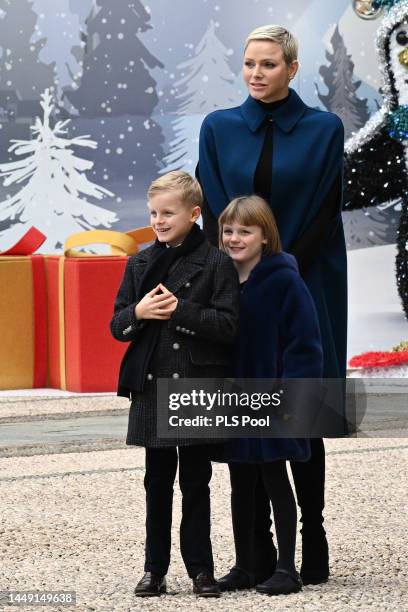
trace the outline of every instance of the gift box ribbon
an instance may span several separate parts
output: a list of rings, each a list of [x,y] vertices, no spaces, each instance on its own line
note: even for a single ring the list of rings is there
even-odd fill
[[[33,388],[43,387],[46,385],[47,369],[47,329],[46,282],[45,261],[41,255],[34,255],[34,252],[46,241],[46,236],[35,227],[31,227],[21,238],[17,243],[10,248],[4,251],[0,251],[0,256],[26,256],[31,258],[32,266],[33,291],[34,335],[34,359]]]
[[[27,256],[31,255],[43,244],[47,237],[39,230],[33,226],[23,235],[17,243],[5,251],[0,251],[0,256]]]

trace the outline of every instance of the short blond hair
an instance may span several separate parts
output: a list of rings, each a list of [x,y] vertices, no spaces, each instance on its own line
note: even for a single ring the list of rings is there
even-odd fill
[[[153,196],[158,193],[169,191],[179,191],[181,195],[181,201],[185,204],[193,206],[202,206],[203,200],[202,190],[198,181],[185,171],[171,171],[161,176],[152,182],[148,189],[147,195],[149,200]]]
[[[271,255],[282,251],[282,246],[278,229],[274,214],[265,200],[256,195],[238,197],[231,201],[221,214],[219,218],[219,245],[221,250],[225,251],[222,238],[223,234],[223,226],[228,224],[237,223],[244,226],[256,226],[260,227],[266,240],[264,250],[265,254]]]
[[[250,42],[256,40],[268,40],[276,43],[280,45],[283,51],[284,60],[288,66],[298,59],[298,41],[294,35],[284,27],[274,24],[269,24],[257,28],[248,35],[245,41],[244,51],[246,50]]]

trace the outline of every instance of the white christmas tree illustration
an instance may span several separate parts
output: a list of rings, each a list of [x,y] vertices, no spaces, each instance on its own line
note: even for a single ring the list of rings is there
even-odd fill
[[[165,166],[162,172],[178,169],[183,169],[190,172],[194,171],[198,156],[198,139],[200,127],[204,116],[215,109],[234,106],[238,99],[235,84],[236,78],[229,65],[230,56],[232,52],[225,47],[218,37],[216,31],[216,24],[211,20],[208,28],[195,50],[194,56],[178,65],[181,77],[174,85],[175,98],[180,102],[173,125],[175,137],[170,143],[169,152],[163,161]]]
[[[4,178],[3,185],[6,187],[26,182],[20,191],[0,202],[0,223],[11,222],[10,226],[0,233],[1,249],[14,243],[33,225],[47,235],[47,240],[41,249],[42,252],[58,251],[70,234],[100,226],[109,227],[118,220],[115,213],[87,201],[86,196],[100,200],[105,196],[114,196],[112,192],[88,180],[85,173],[93,167],[93,162],[75,156],[71,148],[76,147],[96,148],[98,144],[87,136],[67,138],[65,128],[70,120],[56,122],[53,128],[50,124],[50,116],[53,109],[52,96],[47,88],[41,97],[41,103],[44,113],[43,121],[38,116],[32,129],[33,140],[11,140],[12,144],[8,150],[18,156],[25,156],[22,160],[0,164],[0,177]]]

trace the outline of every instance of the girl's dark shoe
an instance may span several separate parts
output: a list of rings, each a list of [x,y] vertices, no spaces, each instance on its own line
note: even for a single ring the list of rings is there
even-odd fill
[[[166,580],[165,576],[161,576],[150,572],[146,572],[135,588],[134,592],[136,596],[141,597],[147,597],[160,596],[161,594],[166,592]]]
[[[204,597],[220,597],[221,592],[219,586],[212,575],[201,572],[193,580],[193,593],[199,596]]]
[[[231,591],[249,589],[254,586],[252,582],[248,573],[238,567],[234,566],[226,575],[217,580],[219,587],[222,592],[227,591]]]
[[[294,574],[282,569],[277,569],[273,575],[273,576],[263,583],[256,586],[256,591],[262,594],[273,595],[284,595],[298,592],[302,590],[302,581],[298,573]]]
[[[313,529],[309,529],[303,526],[302,530],[302,562],[300,574],[304,585],[315,585],[327,582],[329,575],[329,554],[327,541],[325,531],[322,525],[318,525]]]

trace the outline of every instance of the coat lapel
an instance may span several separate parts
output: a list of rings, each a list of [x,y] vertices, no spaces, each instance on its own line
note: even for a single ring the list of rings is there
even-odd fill
[[[186,256],[177,260],[170,270],[167,278],[164,283],[168,290],[175,293],[195,276],[203,270],[205,263],[209,247],[209,243],[205,241],[194,251]],[[135,262],[135,270],[136,274],[135,283],[139,284],[150,258],[151,252],[151,246],[138,254],[137,262]],[[137,295],[137,300],[144,296]]]
[[[175,293],[194,277],[202,271],[205,265],[206,257],[208,251],[209,245],[206,240],[203,244],[198,247],[195,251],[180,259],[176,263],[171,269],[165,282],[167,289],[173,293]]]

